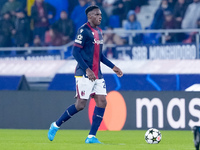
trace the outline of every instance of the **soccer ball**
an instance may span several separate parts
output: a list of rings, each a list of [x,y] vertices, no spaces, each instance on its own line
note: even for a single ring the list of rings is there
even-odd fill
[[[154,128],[151,128],[147,130],[145,134],[145,141],[149,144],[158,144],[161,140],[162,136],[160,131],[159,130]]]

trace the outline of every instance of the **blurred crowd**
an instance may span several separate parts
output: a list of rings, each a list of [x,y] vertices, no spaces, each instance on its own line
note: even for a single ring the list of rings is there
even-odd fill
[[[122,28],[126,30],[142,30],[142,23],[137,20],[137,15],[140,11],[141,6],[148,5],[150,0],[0,0],[0,47],[18,47],[41,46],[58,46],[66,44],[73,40],[79,27],[87,21],[87,18],[84,11],[89,5],[97,5],[101,8],[103,18],[100,27],[104,30],[112,31],[115,28]],[[145,28],[146,30],[151,29],[187,29],[200,28],[200,0],[162,0],[160,6],[156,11],[151,25]],[[161,35],[157,34],[136,34],[133,38],[133,44],[142,44],[159,43],[161,39]],[[186,34],[182,33],[171,33],[165,37],[166,42],[183,42],[192,41],[195,33]],[[104,43],[109,44],[122,45],[127,44],[127,38],[113,33],[108,33],[104,35]]]
[[[162,0],[160,6],[157,10],[154,15],[154,18],[151,25],[150,25],[149,29],[193,29],[200,28],[200,0]],[[166,43],[178,42],[182,42],[185,43],[194,41],[194,37],[195,33],[170,33],[169,35],[165,36]],[[153,40],[149,42],[152,43],[159,43],[160,38],[159,38],[158,34],[152,34],[152,38]]]
[[[121,27],[122,20],[126,18],[126,14],[127,14],[129,10],[134,10],[142,5],[146,4],[146,0],[142,0],[139,2],[136,0],[125,0],[121,1],[111,0],[0,0],[0,11],[1,15],[0,22],[0,47],[10,47],[15,46],[19,47],[40,46],[58,46],[66,44],[71,41],[72,41],[78,28],[88,20],[84,12],[84,10],[90,5],[97,5],[101,8],[103,17],[101,28],[104,29],[109,25],[109,18],[115,18],[112,16],[118,16],[118,26],[115,25],[115,27]],[[115,24],[113,20],[110,20],[110,22]]]

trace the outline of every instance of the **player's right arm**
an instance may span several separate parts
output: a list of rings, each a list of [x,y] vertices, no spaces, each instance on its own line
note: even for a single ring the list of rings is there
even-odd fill
[[[83,29],[79,29],[76,36],[73,48],[73,52],[72,53],[74,57],[79,64],[81,68],[82,68],[85,72],[87,68],[89,68],[88,66],[82,57],[81,52],[83,49],[85,41],[85,37]]]
[[[85,44],[86,35],[83,33],[85,33],[83,29],[79,29],[78,34],[77,32],[76,38],[74,44],[73,51],[72,53],[74,57],[79,64],[81,68],[85,71],[88,77],[91,81],[94,81],[96,78],[93,71],[92,71],[84,60],[81,54],[82,49],[83,51],[84,42]]]

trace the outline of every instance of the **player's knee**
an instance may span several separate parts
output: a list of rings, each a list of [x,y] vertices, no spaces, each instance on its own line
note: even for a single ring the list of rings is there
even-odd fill
[[[85,107],[85,105],[78,105],[77,110],[80,111],[84,109]]]
[[[98,103],[97,106],[103,108],[105,108],[107,104],[107,103],[106,99],[100,99],[99,101],[98,99]]]
[[[102,100],[102,106],[104,109],[107,105],[107,103],[106,98],[103,102]]]
[[[81,99],[77,100],[77,101],[75,105],[78,112],[79,111],[80,111],[84,109],[86,105],[86,100],[82,100]]]

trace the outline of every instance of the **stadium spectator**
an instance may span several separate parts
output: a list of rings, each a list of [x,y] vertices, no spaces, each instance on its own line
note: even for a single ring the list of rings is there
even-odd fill
[[[125,9],[125,12],[123,13],[128,14],[129,11],[131,10],[135,10],[137,6],[137,1],[131,0],[123,0],[124,5]]]
[[[7,1],[8,0],[0,0],[0,10],[2,10],[2,8]]]
[[[34,5],[33,6],[31,10],[31,16],[34,22],[34,29],[33,33],[35,37],[37,34],[40,38],[42,42],[43,43],[44,43],[44,39],[45,33],[49,26],[49,19],[51,19],[55,16],[56,12],[56,10],[52,5],[45,2],[43,1],[45,0],[36,0]]]
[[[175,21],[175,24],[177,29],[181,29],[182,20],[183,20],[186,10],[188,6],[186,2],[186,0],[178,0],[174,8],[174,12],[173,13]],[[176,40],[177,42],[181,42],[182,41],[185,39],[185,33],[177,33],[175,34]]]
[[[69,4],[68,11],[69,16],[71,16],[71,14],[74,9],[78,4],[79,6],[79,4],[78,0],[68,0],[68,6]]]
[[[118,15],[120,19],[120,26],[122,26],[122,21],[127,18],[126,17],[127,14],[125,12],[125,8],[124,4],[122,0],[117,0],[114,4],[115,7],[114,8],[112,14],[114,15]]]
[[[34,4],[35,4],[35,0],[27,0],[26,10],[27,12],[27,14],[30,18],[31,14],[31,10]]]
[[[27,12],[27,7],[26,9],[27,5],[27,0],[17,0],[20,1],[22,5],[22,9],[26,12]],[[28,0],[28,1],[29,1],[30,0]]]
[[[103,39],[104,40],[104,44],[108,44],[108,45],[105,50],[104,53],[106,57],[111,59],[112,58],[117,58],[115,49],[114,45],[124,45],[126,42],[126,40],[121,38],[121,37],[111,31],[113,31],[113,28],[109,27],[107,27],[106,30],[107,32],[104,34]],[[110,47],[109,45],[110,43]]]
[[[193,3],[190,4],[187,9],[181,25],[182,29],[188,29],[197,28],[197,21],[200,17],[200,0],[193,0]]]
[[[30,22],[26,15],[26,14],[22,9],[18,9],[20,10],[17,10],[15,14],[16,14],[16,18],[14,23],[15,27],[14,40],[15,38],[15,45],[19,47],[28,47],[30,42],[31,29],[30,28]]]
[[[62,44],[65,44],[69,42],[73,39],[74,33],[74,28],[72,20],[69,17],[68,19],[68,15],[66,11],[62,11],[60,15],[60,19],[55,23],[53,25],[55,29],[59,32],[63,34],[62,40]]]
[[[112,15],[113,7],[114,9],[113,3],[114,5],[115,0],[103,0],[103,7],[105,10],[108,16],[108,17]]]
[[[33,40],[33,45],[31,46],[36,47],[42,47],[43,45],[39,36],[37,35],[36,35]],[[43,50],[37,50],[30,52],[35,55],[47,54],[47,51]]]
[[[138,21],[137,20],[136,14],[134,10],[130,10],[128,14],[127,15],[127,19],[125,23],[124,24],[123,28],[127,30],[141,30],[142,28],[140,22]]]
[[[175,5],[177,1],[178,0],[168,0],[168,4],[171,11],[173,12],[174,10]]]
[[[164,21],[164,11],[172,11],[168,4],[168,0],[162,0],[160,7],[158,8],[154,15],[154,18],[150,27],[152,29],[161,29]]]
[[[194,0],[186,0],[186,4],[188,5],[194,2],[192,1]]]
[[[163,24],[163,27],[161,28],[166,29],[175,29],[176,27],[175,20],[174,22],[174,17],[171,11],[166,11],[164,12],[165,20]]]
[[[148,0],[130,0],[133,2],[131,3],[135,5],[135,12],[136,10],[136,9],[142,7],[140,6],[147,5],[148,4]]]
[[[128,14],[127,15],[127,19],[125,23],[123,24],[123,28],[126,30],[141,30],[142,28],[140,22],[138,21],[137,20],[136,14],[134,10],[130,10]],[[133,42],[136,43],[141,43],[142,37],[142,35],[140,34],[135,34],[137,35],[133,38]]]
[[[87,5],[88,4],[91,4],[92,0],[86,0]]]
[[[1,14],[3,14],[7,12],[8,12],[13,15],[15,15],[15,11],[18,9],[21,9],[22,7],[22,3],[16,0],[8,0],[3,6],[1,12]]]
[[[33,46],[36,47],[41,47],[42,45],[40,38],[38,35],[36,35],[33,40]]]
[[[87,22],[87,17],[85,13],[83,13],[88,6],[89,6],[86,1],[87,0],[79,0],[79,5],[76,6],[73,11],[71,15],[71,19],[73,20],[75,27],[75,31],[77,31],[79,27],[80,27],[85,23]]]
[[[176,28],[180,29],[181,28],[181,24],[185,14],[187,8],[187,4],[186,4],[185,0],[178,0],[174,8],[173,14],[176,22]]]
[[[57,28],[56,30],[55,27],[52,26],[47,32],[46,30],[45,37],[45,44],[48,46],[59,46],[63,45],[62,38],[63,37],[62,33],[58,32]]]
[[[197,28],[200,29],[200,17],[197,21]]]
[[[126,42],[126,40],[121,38],[121,37],[111,31],[113,31],[113,28],[109,27],[107,27],[105,31],[108,31],[104,34],[103,38],[104,40],[104,44],[111,44],[120,45],[124,45]]]
[[[12,42],[11,37],[12,39],[12,35],[14,32],[14,25],[11,18],[11,14],[7,12],[8,13],[4,13],[3,15],[3,19],[1,20],[0,21],[0,47],[10,47],[12,46]]]
[[[198,34],[198,32],[192,32],[188,35],[190,36],[184,41],[182,42],[187,43],[189,43],[194,42],[192,43],[196,42],[196,34]],[[200,18],[199,18],[196,23],[197,24],[197,28],[200,29]],[[199,42],[200,42],[200,41],[199,40]]]
[[[63,10],[64,11],[68,12],[68,6],[69,8],[68,0],[45,0],[45,2],[50,4],[55,7],[56,11],[56,13],[55,17],[49,20],[50,24],[52,24],[56,22],[58,19],[59,21],[60,15],[60,14]]]
[[[172,12],[168,11],[167,10],[164,14],[165,16],[165,20],[163,24],[163,27],[161,28],[166,29],[175,29],[176,27],[176,26]],[[166,43],[175,42],[175,33],[169,33],[169,35],[165,36]]]
[[[97,5],[102,7],[103,3],[103,0],[95,0]]]
[[[148,5],[148,1],[150,0],[138,0],[140,1],[136,0],[134,0],[138,2],[139,7],[143,6],[144,5]]]

